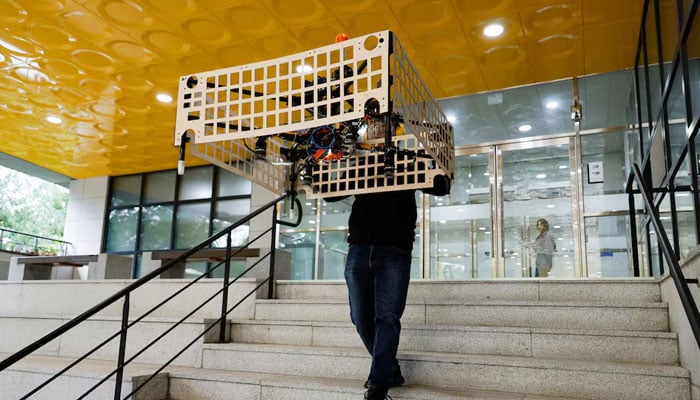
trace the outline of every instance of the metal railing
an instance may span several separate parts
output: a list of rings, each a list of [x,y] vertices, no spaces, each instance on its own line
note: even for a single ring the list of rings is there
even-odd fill
[[[28,255],[66,255],[70,243],[62,240],[35,235],[11,230],[4,228],[0,228],[0,251]]]
[[[686,279],[683,273],[675,252],[662,224],[659,214],[659,210],[654,204],[652,191],[646,183],[638,165],[634,162],[633,167],[633,173],[628,182],[627,189],[630,195],[630,204],[631,222],[636,220],[633,196],[634,192],[632,188],[632,178],[636,183],[640,194],[641,193],[645,209],[656,232],[660,249],[668,266],[669,274],[672,278],[690,325],[695,337],[696,342],[700,348],[700,314],[691,292],[688,286],[691,283],[698,283],[698,279]],[[635,251],[637,247],[636,228],[636,224],[632,223],[631,228],[632,245]],[[635,266],[638,262],[638,258],[636,250],[633,255]]]
[[[219,342],[226,342],[226,316],[267,283],[267,297],[272,299],[274,280],[274,255],[276,247],[276,225],[299,226],[302,217],[300,201],[295,198],[294,203],[298,208],[297,222],[289,222],[278,219],[277,204],[287,197],[283,195],[261,207],[220,232],[144,276],[113,295],[0,362],[0,373],[36,351],[53,340],[70,331],[108,307],[123,300],[120,329],[104,341],[92,348],[26,394],[21,399],[29,398],[85,360],[114,339],[119,339],[118,353],[115,355],[116,367],[77,399],[85,398],[110,379],[115,376],[114,400],[130,399],[134,395],[213,328],[219,326]],[[202,333],[197,336],[159,367],[123,398],[121,394],[124,368],[209,303],[220,295],[221,299],[221,313],[218,319],[206,326]],[[157,277],[165,271],[185,261],[199,251],[209,246],[222,236],[226,236],[226,255],[223,261],[211,267],[137,318],[131,320],[129,314],[131,294],[137,289]],[[133,327],[155,311],[223,265],[224,269],[223,287],[217,291],[185,315],[144,347],[134,352],[130,357],[126,358],[126,348],[129,329]],[[272,209],[272,222],[271,227],[262,232],[241,248],[232,248],[231,232],[268,209]],[[232,306],[228,305],[228,288],[262,262],[267,257],[269,257],[269,275],[256,284],[255,288],[246,294]],[[230,279],[231,259],[268,233],[271,235],[270,252],[260,255],[257,261],[234,278]]]

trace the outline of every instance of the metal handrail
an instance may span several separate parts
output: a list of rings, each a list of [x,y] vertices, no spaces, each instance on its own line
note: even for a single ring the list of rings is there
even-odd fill
[[[10,252],[8,253],[26,254],[30,255],[33,254],[40,255],[43,253],[47,253],[59,255],[66,255],[68,247],[71,243],[62,240],[26,233],[12,230],[0,227],[0,251]],[[8,242],[6,233],[13,235],[17,235],[21,237],[29,239],[30,240],[15,243],[13,242]],[[60,249],[56,250],[46,246],[40,246],[38,241],[47,241],[53,244],[59,244]],[[33,250],[20,251],[14,248],[8,248],[7,243],[12,244],[20,248],[32,249]]]
[[[659,212],[653,201],[652,192],[649,188],[644,180],[638,165],[634,162],[633,167],[633,172],[634,178],[641,193],[644,204],[656,231],[660,247],[669,267],[669,273],[673,280],[690,325],[694,334],[697,345],[700,347],[700,313],[687,284],[691,281],[685,278],[667,235],[659,217]],[[635,235],[636,231],[631,233]]]
[[[106,308],[123,299],[121,329],[85,353],[21,398],[27,399],[72,368],[86,359],[115,338],[119,337],[119,348],[117,357],[117,367],[86,392],[78,399],[84,398],[110,378],[116,376],[114,399],[121,400],[121,390],[124,368],[165,336],[211,301],[221,294],[222,300],[221,315],[202,332],[160,367],[123,399],[128,399],[145,385],[208,332],[220,323],[220,342],[225,341],[225,332],[226,316],[264,285],[268,284],[268,298],[272,298],[274,279],[274,254],[276,247],[276,225],[297,226],[302,222],[301,204],[298,198],[293,198],[298,210],[297,220],[293,223],[277,219],[277,204],[287,198],[286,194],[271,201],[237,221],[233,224],[129,285],[41,338],[23,348],[0,362],[0,373],[55,339],[79,325]],[[206,271],[134,320],[129,321],[129,305],[132,292],[216,241],[224,235],[227,236],[226,256],[224,260]],[[126,359],[125,352],[128,329],[133,326],[218,268],[224,265],[224,286],[197,306],[155,339]],[[228,307],[228,288],[261,262],[269,255],[270,265],[269,275],[231,307]],[[231,240],[231,232],[272,207],[272,226],[251,240],[244,246],[232,253]],[[258,260],[232,280],[230,280],[230,262],[232,258],[268,233],[272,233],[270,252],[260,256]]]

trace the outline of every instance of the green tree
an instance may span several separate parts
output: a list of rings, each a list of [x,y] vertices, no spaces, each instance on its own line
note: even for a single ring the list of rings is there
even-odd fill
[[[66,214],[66,208],[68,197],[68,189],[64,187],[33,177],[17,171],[0,166],[0,227],[29,234],[59,239],[63,237]]]

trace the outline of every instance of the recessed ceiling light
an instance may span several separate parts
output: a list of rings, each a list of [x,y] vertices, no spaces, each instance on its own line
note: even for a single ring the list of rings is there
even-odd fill
[[[545,208],[551,208],[549,209],[554,208],[555,208],[555,205],[551,204],[549,204],[545,206],[547,207]]]
[[[487,26],[483,29],[483,34],[488,37],[497,37],[501,35],[504,31],[504,27],[500,24],[491,24]]]
[[[560,164],[559,169],[566,169],[569,167],[566,165],[561,165]]]
[[[164,103],[171,103],[173,100],[172,96],[166,93],[158,93],[156,96],[156,98],[159,102]]]
[[[537,174],[536,177],[538,179],[542,179],[546,178],[546,174],[542,173],[541,174]]]
[[[63,122],[61,118],[57,116],[50,115],[46,117],[46,121],[53,124],[60,124]]]
[[[545,104],[547,105],[545,105],[547,109],[554,109],[558,107],[559,105],[559,103],[555,101],[550,101]]]
[[[453,124],[456,120],[456,116],[452,114],[450,114],[446,116],[448,121],[449,122]]]
[[[301,64],[296,67],[296,72],[302,74],[307,74],[313,71],[312,67],[304,64]]]
[[[528,124],[524,124],[518,127],[518,128],[520,132],[529,132],[532,128],[532,126]]]

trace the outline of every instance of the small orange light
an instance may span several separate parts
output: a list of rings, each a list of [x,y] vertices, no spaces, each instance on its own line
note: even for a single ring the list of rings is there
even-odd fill
[[[336,34],[335,41],[337,43],[348,40],[349,39],[348,35],[344,33],[341,33],[337,35]]]

